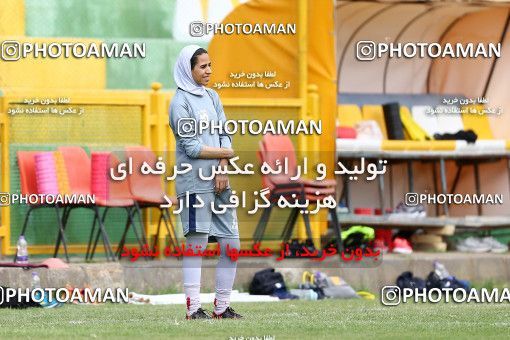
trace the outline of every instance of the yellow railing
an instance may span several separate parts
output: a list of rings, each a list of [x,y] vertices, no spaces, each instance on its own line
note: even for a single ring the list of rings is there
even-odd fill
[[[87,105],[99,105],[112,106],[119,105],[140,107],[142,117],[142,144],[152,148],[154,139],[151,139],[151,131],[158,122],[157,120],[158,112],[153,111],[151,104],[151,91],[117,91],[95,90],[64,90],[42,89],[16,89],[14,90],[4,90],[0,99],[0,123],[1,131],[0,140],[2,153],[1,154],[1,188],[0,192],[10,192],[10,177],[9,150],[10,138],[8,109],[10,105],[19,104],[23,104],[26,98],[61,98],[65,97],[70,98],[72,106]],[[3,206],[1,209],[1,220],[0,231],[2,254],[14,254],[16,249],[11,244],[11,236],[10,206]],[[52,246],[46,245],[35,245],[30,247],[30,252],[34,254],[46,254],[52,252]],[[85,251],[85,245],[69,245],[69,252],[81,253]],[[71,143],[74,141],[70,140],[67,142]],[[147,227],[150,231],[151,226]]]
[[[10,105],[22,104],[25,98],[32,98],[39,97],[48,98],[67,97],[71,99],[72,105],[96,105],[113,106],[118,105],[139,107],[141,111],[141,128],[142,144],[150,148],[173,165],[175,161],[175,142],[168,121],[168,110],[174,91],[162,91],[160,83],[154,83],[151,91],[69,90],[52,90],[18,89],[14,91],[5,91],[0,98],[0,133],[1,155],[1,192],[10,192],[10,182],[9,145],[11,141],[9,135],[9,120],[8,109]],[[259,112],[264,112],[269,119],[319,119],[316,87],[308,87],[308,96],[310,100],[280,98],[276,99],[264,98],[222,98],[224,108],[229,119],[244,118],[239,116],[249,112],[258,116]],[[0,211],[1,215],[0,233],[2,254],[14,254],[15,248],[11,243],[10,206],[2,206]],[[311,138],[299,139],[298,146],[299,151],[306,153],[316,150],[319,144],[316,136]],[[156,214],[145,215],[145,223],[148,235],[154,234],[156,225]],[[52,252],[53,247],[49,245],[35,245],[30,247],[30,252],[34,254],[46,254]],[[72,253],[81,253],[85,251],[85,246],[81,244],[71,244],[68,249]],[[171,182],[166,182],[166,192],[174,195],[174,188]],[[318,237],[322,228],[314,223],[314,238]],[[241,237],[247,238],[251,237],[252,228],[247,228]],[[298,235],[304,236],[303,227],[299,226]],[[254,145],[252,139],[249,145]],[[73,139],[66,142],[73,143]],[[294,112],[293,116],[287,113]]]
[[[0,184],[2,193],[10,193],[10,188],[9,163],[8,164],[9,154],[9,124],[7,115],[8,103],[4,97],[0,97],[0,134],[1,156],[1,180]],[[0,238],[2,242],[0,244],[2,253],[8,253],[10,246],[10,206],[1,206],[0,211],[1,216],[0,223]]]

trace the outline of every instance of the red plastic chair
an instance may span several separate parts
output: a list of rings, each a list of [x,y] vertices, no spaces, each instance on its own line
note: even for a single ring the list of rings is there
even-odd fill
[[[288,174],[269,175],[262,175],[263,186],[270,188],[270,201],[272,205],[264,211],[254,232],[254,242],[260,242],[263,238],[273,205],[282,196],[288,197],[293,195],[301,200],[308,200],[312,205],[329,196],[336,194],[336,181],[328,179],[320,181],[301,178],[294,180],[290,180],[297,175],[296,157],[294,147],[289,137],[284,135],[273,135],[267,134],[259,144],[257,155],[260,162],[265,162],[274,168],[278,162],[283,166],[286,157],[288,164]],[[300,208],[294,208],[291,213],[284,228],[281,236],[284,243],[289,241],[292,235],[295,223],[296,223]],[[339,250],[342,248],[340,227],[336,213],[336,209],[328,209],[334,225],[333,226],[337,239],[337,246]],[[312,239],[312,236],[308,214],[302,214],[304,220],[308,239]]]
[[[37,183],[34,157],[39,151],[18,151],[17,154],[19,171],[20,173],[20,179],[21,193],[24,195],[39,194],[37,187]],[[20,236],[25,234],[28,223],[28,220],[33,210],[41,208],[54,208],[57,216],[58,230],[58,240],[55,248],[54,257],[57,256],[60,240],[62,241],[63,246],[66,259],[69,262],[67,247],[64,232],[63,214],[61,211],[61,207],[58,203],[50,204],[45,203],[44,196],[42,196],[41,200],[34,204],[30,204],[27,213],[26,213],[24,222]],[[14,262],[16,262],[16,256],[15,254]]]
[[[78,146],[62,146],[57,149],[63,156],[68,178],[69,186],[71,193],[76,194],[91,195],[91,161],[84,149]]]
[[[144,209],[149,208],[155,208],[159,209],[160,213],[157,230],[154,239],[152,247],[156,250],[162,222],[164,222],[169,238],[168,244],[172,244],[174,248],[177,247],[177,243],[174,225],[171,220],[170,213],[168,208],[162,208],[161,205],[167,203],[164,197],[165,193],[162,188],[162,180],[163,178],[161,174],[142,174],[140,170],[145,161],[153,170],[157,161],[157,157],[149,148],[142,146],[132,146],[126,148],[126,158],[131,159],[133,172],[129,178],[129,185],[131,193],[136,205],[140,208]],[[176,197],[171,196],[167,198],[171,200],[173,207],[179,203]]]
[[[123,234],[117,248],[116,255],[120,258],[126,240],[127,234],[131,226],[135,236],[141,248],[147,243],[144,229],[140,215],[141,231],[141,238],[139,237],[134,220],[137,211],[136,206],[130,191],[127,178],[121,181],[114,180],[110,175],[110,168],[116,169],[121,162],[113,153],[107,152],[92,152],[91,163],[91,188],[92,194],[96,195],[96,204],[101,207],[105,208],[101,220],[104,221],[110,208],[124,208],[127,213],[127,219]],[[92,250],[89,252],[92,240],[94,230],[92,230],[91,237],[89,241],[86,258],[90,260],[93,258],[97,244],[100,235],[100,231],[97,232]]]
[[[262,175],[262,183],[264,188],[270,188],[269,196],[270,206],[266,209],[264,209],[253,235],[254,244],[262,241],[272,210],[281,196],[288,198],[292,197],[293,194],[298,198],[300,202],[306,200],[306,195],[304,189],[304,184],[296,181],[291,183],[290,179],[286,181],[281,180],[282,176],[277,177],[276,175]],[[288,230],[293,228],[297,220],[300,209],[298,208],[293,208],[284,228],[281,237],[284,243],[291,239],[288,235]],[[257,158],[261,164],[265,162],[272,166],[276,166],[276,159],[267,157],[267,153],[263,146],[263,143],[259,143],[259,149],[257,152]],[[308,239],[312,239],[310,223],[308,215],[302,214],[306,229]],[[272,182],[274,178],[278,178],[276,183]]]
[[[294,179],[297,173],[297,166],[294,148],[292,142],[288,136],[282,136],[266,135],[259,145],[261,156],[267,164],[274,168],[279,164],[283,165],[286,159],[287,161],[289,173],[285,174],[271,175],[265,175],[267,187],[271,189],[275,194],[284,192],[290,188],[299,188],[299,192],[304,191],[305,196],[304,199],[308,199],[310,202],[314,203],[336,193],[336,181],[333,179],[325,179],[320,181],[304,178],[300,178]]]
[[[296,175],[296,166],[291,157],[291,162],[289,162],[289,169],[292,164],[293,171],[291,174],[273,175],[263,175],[262,178],[263,187],[266,187],[270,189],[272,193],[279,194],[274,198],[275,202],[282,195],[289,195],[303,190],[305,194],[305,198],[311,202],[315,202],[328,196],[336,194],[336,180],[327,180],[319,181],[303,178],[292,180],[290,179]],[[277,159],[283,165],[283,159],[287,156],[283,153],[279,152],[277,158],[274,151],[268,153],[264,147],[264,143],[260,140],[257,155],[260,164],[265,162],[275,168]],[[272,157],[267,156],[272,154]],[[289,193],[285,194],[287,190]]]
[[[58,148],[63,157],[69,184],[70,194],[83,195],[91,195],[91,161],[84,149],[78,146],[63,146]],[[72,210],[78,208],[82,208],[91,209],[94,213],[94,218],[91,230],[90,240],[93,234],[96,226],[96,221],[99,225],[99,230],[101,233],[106,256],[107,260],[111,259],[115,262],[115,257],[113,253],[109,239],[104,226],[104,221],[101,217],[98,206],[94,204],[67,204],[64,210],[64,231],[67,227],[68,219]],[[88,247],[87,255],[90,249]]]
[[[272,166],[276,166],[276,161],[280,161],[283,166],[285,158],[287,158],[289,174],[271,175],[269,176],[269,180],[275,184],[283,184],[293,182],[302,183],[307,187],[314,188],[306,192],[314,192],[316,188],[326,189],[324,188],[335,189],[336,187],[336,180],[332,179],[325,179],[320,181],[303,178],[299,178],[298,180],[291,180],[297,173],[297,164],[294,146],[290,138],[285,135],[276,135],[266,134],[259,145],[264,155],[266,162]]]

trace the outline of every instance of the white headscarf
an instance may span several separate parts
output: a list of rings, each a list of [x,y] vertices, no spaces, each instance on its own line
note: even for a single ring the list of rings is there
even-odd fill
[[[178,87],[190,93],[201,96],[205,94],[206,91],[204,86],[196,83],[192,76],[191,67],[191,59],[194,53],[201,47],[197,45],[188,45],[182,49],[175,64],[174,69],[174,80]]]

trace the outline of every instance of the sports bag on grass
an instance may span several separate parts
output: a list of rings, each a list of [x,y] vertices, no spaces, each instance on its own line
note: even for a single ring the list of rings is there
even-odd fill
[[[275,290],[283,288],[286,289],[285,284],[283,277],[281,273],[275,272],[275,268],[269,268],[255,273],[254,277],[250,285],[249,289],[249,293],[253,295],[272,295],[275,291]]]

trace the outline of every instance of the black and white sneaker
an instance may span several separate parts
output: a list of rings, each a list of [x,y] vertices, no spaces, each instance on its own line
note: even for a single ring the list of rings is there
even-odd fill
[[[391,219],[392,218],[402,218],[406,217],[415,218],[423,218],[427,216],[426,210],[424,206],[421,204],[414,205],[410,206],[405,204],[404,202],[400,202],[394,210],[388,217]]]
[[[217,313],[213,312],[213,318],[218,319],[238,319],[243,318],[240,314],[236,313],[231,307],[227,307],[227,308],[224,312],[220,314],[215,314]]]
[[[211,319],[211,318],[210,314],[201,308],[199,308],[196,312],[190,315],[186,315],[186,319],[188,320],[201,319]]]

